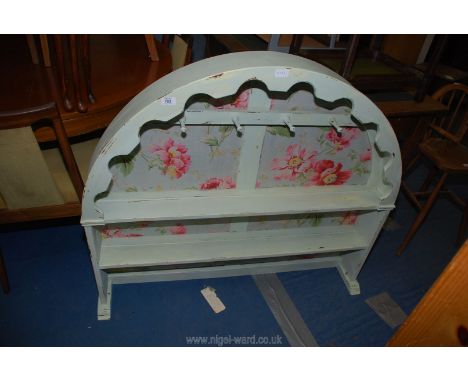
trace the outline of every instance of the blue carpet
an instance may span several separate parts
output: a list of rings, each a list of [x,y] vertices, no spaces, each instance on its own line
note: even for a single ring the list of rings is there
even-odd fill
[[[27,229],[0,233],[0,243],[9,275],[12,292],[8,295],[0,294],[0,345],[7,346],[187,346],[187,337],[213,338],[212,347],[222,343],[227,346],[242,337],[256,340],[282,337],[282,342],[265,344],[270,346],[289,345],[251,277],[242,277],[114,286],[111,321],[96,321],[97,295],[83,232],[78,224],[45,228]],[[461,213],[457,207],[444,198],[439,198],[427,220],[402,257],[396,257],[395,252],[417,213],[400,194],[393,218],[401,227],[395,231],[382,231],[360,275],[361,295],[350,297],[335,269],[282,273],[278,275],[320,346],[384,346],[394,332],[365,303],[366,299],[386,290],[408,315],[456,252],[455,239]],[[206,285],[213,286],[228,309],[216,315],[201,296],[200,291]],[[450,186],[466,197],[467,186],[455,179]],[[411,179],[418,183],[424,170],[419,169]]]

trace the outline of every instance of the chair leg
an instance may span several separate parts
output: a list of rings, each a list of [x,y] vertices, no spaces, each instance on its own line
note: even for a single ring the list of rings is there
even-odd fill
[[[444,173],[436,185],[434,189],[430,195],[427,201],[419,213],[410,229],[407,233],[402,243],[397,251],[397,256],[401,255],[404,250],[409,243],[412,239],[420,227],[422,223],[428,214],[434,203],[445,181],[448,174]]]
[[[50,51],[49,48],[47,35],[40,35],[40,40],[42,53],[44,65],[46,67],[51,67]]]
[[[463,214],[459,228],[459,230],[457,240],[457,244],[460,245],[463,243],[465,234],[467,228],[468,218],[468,201],[466,201],[466,202]]]
[[[430,171],[424,182],[419,191],[422,192],[426,192],[434,179],[438,171],[437,167],[433,166]]]
[[[415,166],[418,162],[421,156],[420,152],[419,154],[418,152],[411,161],[407,164],[404,163],[402,173],[402,177],[406,176]]]
[[[38,63],[39,65],[39,58],[36,46],[33,35],[26,35],[28,47],[30,52],[33,64],[37,65]]]
[[[60,149],[62,155],[67,169],[73,185],[78,197],[78,198],[81,203],[84,188],[84,184],[77,164],[62,122],[58,117],[52,121],[54,129]]]
[[[159,61],[159,57],[157,48],[156,43],[154,39],[154,36],[150,34],[144,36],[146,41],[147,47],[151,61]]]
[[[4,262],[3,257],[1,251],[0,254],[0,280],[2,287],[4,293],[7,294],[10,292],[10,288],[8,279]]]
[[[417,198],[407,185],[406,182],[402,181],[401,184],[401,189],[402,191],[411,203],[413,203],[415,207],[419,210],[423,209],[421,204]]]

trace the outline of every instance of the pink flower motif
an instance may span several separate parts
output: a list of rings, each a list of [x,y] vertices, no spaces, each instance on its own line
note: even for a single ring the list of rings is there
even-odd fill
[[[357,128],[344,128],[341,134],[338,134],[334,128],[330,128],[330,130],[325,134],[325,138],[333,144],[336,151],[340,151],[350,146],[351,141],[355,138],[360,134],[360,130]]]
[[[250,94],[250,90],[249,89],[242,92],[233,103],[216,107],[219,109],[223,109],[227,110],[232,109],[243,109],[241,110],[247,109]]]
[[[121,228],[112,229],[106,228],[101,231],[104,238],[122,238],[135,237],[139,237],[143,236],[143,234],[133,233],[129,233],[127,234],[123,232]]]
[[[356,224],[358,215],[354,212],[350,211],[352,212],[347,212],[343,215],[341,219],[340,224],[345,225],[351,225]]]
[[[231,177],[219,178],[214,177],[208,179],[203,183],[200,186],[200,190],[221,189],[231,189],[236,187],[236,185],[234,181],[233,181]]]
[[[341,185],[345,183],[351,176],[352,172],[348,170],[342,171],[342,164],[338,163],[335,165],[334,161],[328,160],[320,160],[315,163],[313,169],[314,167],[315,172],[310,179],[310,184],[322,186],[327,185]]]
[[[169,232],[173,235],[182,235],[186,234],[187,230],[185,226],[179,223],[175,226],[169,228]]]
[[[187,149],[185,145],[179,143],[175,143],[171,137],[162,146],[155,144],[150,146],[149,151],[158,155],[162,161],[164,166],[162,170],[163,174],[169,176],[169,177],[178,179],[187,172],[191,164],[191,158],[189,154],[187,154]]]
[[[304,174],[313,167],[313,159],[317,154],[315,150],[310,153],[307,153],[306,148],[301,147],[299,144],[292,144],[287,147],[286,152],[286,156],[283,158],[273,158],[271,165],[272,170],[278,170],[283,172],[280,175],[273,177],[277,180],[285,179],[289,180],[293,180],[300,174]]]
[[[261,182],[258,180],[256,182],[256,188],[261,188],[262,186]]]
[[[360,160],[361,162],[365,162],[371,160],[372,156],[372,153],[369,147],[365,152],[360,155]]]

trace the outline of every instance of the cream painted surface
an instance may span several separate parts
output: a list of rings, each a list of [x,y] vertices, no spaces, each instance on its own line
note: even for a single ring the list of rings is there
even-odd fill
[[[401,166],[399,147],[392,129],[385,117],[370,100],[335,73],[318,64],[300,57],[274,52],[248,52],[214,57],[182,68],[161,79],[140,93],[117,116],[101,138],[93,155],[83,201],[82,223],[85,227],[99,293],[99,319],[110,318],[110,302],[113,283],[171,280],[329,267],[336,267],[351,295],[359,293],[358,275],[389,212],[393,207],[400,184]],[[226,162],[227,168],[237,167],[237,173],[221,178],[220,167],[214,167],[217,178],[206,181],[208,167],[187,175],[193,163],[207,163],[197,157],[201,149],[196,148],[200,139],[209,146],[215,165],[221,140],[229,142],[239,159]],[[224,219],[232,229],[214,232],[188,232],[188,225],[201,220]],[[321,152],[283,141],[297,133],[307,139],[305,129],[322,129],[307,142],[321,147]],[[166,123],[164,135],[149,134],[141,127],[150,120]],[[349,151],[349,142],[357,136],[367,142],[368,153]],[[142,151],[149,170],[146,178],[143,165],[138,164],[138,177],[131,175],[137,165],[134,158]],[[177,131],[182,127],[194,136],[198,133],[209,138],[179,140]],[[214,107],[202,102],[192,104],[193,96],[201,94],[214,98]],[[302,110],[301,97],[312,97],[317,105],[306,111]],[[287,227],[287,220],[298,214],[309,214],[307,219],[295,219],[296,226]],[[148,182],[148,177],[165,179],[165,189]],[[265,229],[253,229],[252,218],[265,220]],[[248,102],[242,98],[247,83],[253,88]],[[299,85],[307,87],[308,95],[290,90]],[[264,188],[257,177],[260,171],[269,179]],[[284,169],[272,178],[267,167]],[[273,152],[279,147],[288,152],[286,157]],[[357,169],[356,155],[362,157],[362,166]],[[123,181],[131,178],[134,183],[120,187]],[[136,230],[125,229],[125,224],[135,224]],[[295,107],[288,99],[296,94]],[[321,226],[326,216],[330,224]],[[113,171],[117,162],[121,172]],[[154,141],[145,142],[147,135]],[[323,157],[325,151],[333,157]],[[306,260],[298,256],[311,255]],[[299,178],[305,181],[293,183]]]

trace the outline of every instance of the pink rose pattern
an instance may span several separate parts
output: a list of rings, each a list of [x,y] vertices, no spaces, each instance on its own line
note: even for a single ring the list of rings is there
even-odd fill
[[[236,187],[235,183],[231,177],[219,178],[214,177],[208,179],[203,183],[199,186],[200,190],[222,189],[231,189]]]
[[[346,212],[341,218],[339,222],[339,224],[344,225],[352,225],[356,224],[358,215],[354,212],[352,211],[348,211],[350,212]]]
[[[363,162],[370,161],[372,157],[372,154],[370,148],[367,149],[367,150],[360,155],[360,161]]]
[[[215,108],[226,110],[239,109],[243,110],[247,109],[248,105],[249,97],[251,93],[251,89],[249,89],[242,92],[233,103],[224,105]]]
[[[339,134],[333,127],[323,132],[318,141],[321,147],[317,147],[318,151],[309,145],[303,146],[297,142],[287,146],[283,155],[273,158],[270,167],[273,172],[273,179],[277,182],[286,181],[296,186],[326,186],[347,184],[353,173],[360,174],[367,171],[364,164],[372,159],[372,153],[369,147],[363,153],[355,152],[352,148],[352,142],[362,134],[358,128],[346,128]],[[163,174],[171,179],[179,179],[188,172],[192,163],[192,159],[186,146],[169,137],[163,144],[151,144],[145,151],[152,156],[149,160],[145,158],[150,167],[157,166]],[[235,181],[230,177],[210,177],[198,185],[199,190],[231,189],[236,187]],[[229,110],[234,109],[247,109],[251,90],[246,90],[240,94],[233,103],[217,107],[217,109]],[[323,158],[323,154],[334,155],[347,149],[351,149],[348,157],[352,160],[359,160],[354,167],[344,168],[343,163],[327,158]],[[106,228],[101,231],[104,238],[111,238],[138,237],[144,235],[140,233],[128,233],[117,227],[112,229]],[[158,230],[163,234],[182,235],[187,233],[187,228],[182,223]],[[355,224],[357,220],[357,214],[353,212],[347,212],[335,223],[342,224]],[[263,179],[259,178],[256,183],[257,188],[262,187]]]
[[[179,179],[187,172],[191,164],[191,158],[185,145],[175,142],[172,138],[168,138],[163,145],[154,144],[149,147],[149,152],[158,155],[162,163],[161,169],[163,174],[173,179]]]
[[[274,158],[272,162],[271,168],[280,172],[280,174],[275,176],[276,180],[286,179],[287,180],[294,180],[300,175],[305,175],[313,166],[313,160],[317,153],[316,151],[309,152],[303,147],[298,144],[292,144],[287,147],[286,154],[283,158]]]
[[[137,233],[129,233],[125,232],[122,228],[117,227],[113,229],[107,228],[102,229],[101,233],[103,237],[108,239],[111,238],[124,238],[135,237],[139,237],[143,236],[143,234]]]
[[[169,232],[173,235],[184,235],[187,233],[187,229],[186,228],[184,225],[179,223],[175,226],[169,228]]]
[[[335,164],[333,160],[320,160],[313,165],[314,172],[311,177],[309,185],[327,186],[328,185],[340,185],[345,184],[347,180],[352,176],[352,172],[348,170],[342,170],[343,165],[340,163]]]
[[[322,186],[341,185],[346,183],[354,173],[361,175],[369,172],[364,163],[371,160],[371,151],[369,147],[359,155],[351,148],[352,141],[360,136],[361,132],[358,128],[344,128],[341,134],[337,133],[334,128],[330,128],[321,135],[318,139],[320,151],[315,150],[311,147],[304,147],[296,143],[288,145],[285,150],[284,156],[276,157],[271,160],[270,167],[273,172],[273,180],[280,181],[286,180],[296,186]],[[348,158],[352,161],[357,160],[358,162],[351,168],[345,169],[342,162],[333,160],[328,158],[324,159],[318,159],[325,154],[334,155],[350,147]],[[257,188],[262,186],[258,182]]]
[[[330,147],[332,151],[337,152],[349,147],[351,143],[351,141],[359,136],[361,132],[358,128],[344,128],[340,134],[333,128],[330,128],[324,137]]]

